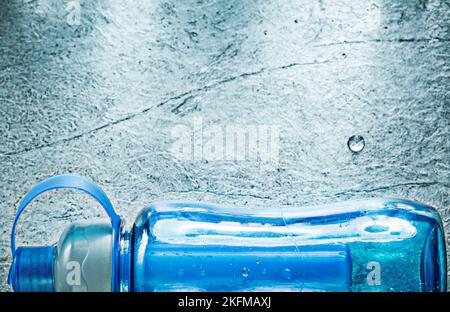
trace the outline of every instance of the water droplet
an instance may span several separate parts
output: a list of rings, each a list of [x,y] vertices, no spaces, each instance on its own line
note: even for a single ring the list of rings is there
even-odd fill
[[[287,269],[284,269],[282,274],[285,279],[289,281],[292,280],[292,273],[290,269],[286,268]]]
[[[244,278],[247,278],[249,276],[250,270],[246,267],[244,267],[243,270],[242,274]]]
[[[260,262],[257,258],[256,263],[258,266]]]
[[[355,153],[359,153],[360,152],[364,149],[365,145],[365,143],[364,138],[360,135],[352,135],[348,140],[347,144],[349,149],[353,152]]]

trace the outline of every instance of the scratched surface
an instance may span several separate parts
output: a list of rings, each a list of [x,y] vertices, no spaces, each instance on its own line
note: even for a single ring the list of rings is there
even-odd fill
[[[356,0],[330,1],[197,0],[179,1],[81,1],[78,26],[77,3],[57,0],[11,0],[0,3],[0,290],[9,290],[5,277],[11,261],[9,246],[10,227],[19,199],[34,183],[48,176],[69,172],[87,176],[102,185],[130,226],[140,209],[153,200],[172,199],[198,200],[248,206],[297,206],[376,196],[407,198],[432,205],[441,212],[449,238],[449,201],[450,5],[448,0],[379,0],[372,3]],[[203,117],[203,125],[278,125],[280,129],[279,160],[275,170],[265,170],[255,161],[184,161],[175,159],[171,153],[172,141],[171,131],[177,124],[192,124],[194,117]],[[23,216],[18,231],[18,243],[36,244],[56,241],[64,227],[71,221],[104,219],[104,214],[88,198],[72,192],[60,191],[40,198]],[[356,133],[363,135],[367,144],[361,153],[354,155],[347,148],[347,138]]]

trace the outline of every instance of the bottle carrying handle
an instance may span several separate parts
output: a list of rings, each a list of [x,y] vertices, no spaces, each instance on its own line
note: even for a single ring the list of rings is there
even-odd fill
[[[60,175],[48,178],[35,185],[24,197],[20,203],[12,226],[11,237],[11,249],[13,261],[15,260],[16,251],[15,234],[16,225],[20,216],[26,207],[37,197],[41,194],[50,190],[59,189],[76,189],[85,192],[96,200],[104,209],[108,215],[111,222],[112,228],[112,291],[118,291],[119,285],[118,281],[119,267],[118,259],[119,257],[119,240],[121,219],[115,211],[110,200],[101,188],[92,182],[83,177],[67,174],[65,175]],[[13,264],[9,273],[8,282],[11,284],[13,272],[15,266]]]

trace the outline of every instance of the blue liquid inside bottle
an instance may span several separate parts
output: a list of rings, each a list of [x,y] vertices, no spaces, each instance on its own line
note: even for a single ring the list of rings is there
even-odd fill
[[[408,201],[372,199],[325,206],[277,209],[268,207],[259,209],[224,207],[201,203],[157,203],[144,210],[138,218],[133,229],[133,291],[161,291],[188,290],[211,291],[277,290],[296,291],[446,291],[446,264],[442,225],[436,212],[429,207]]]

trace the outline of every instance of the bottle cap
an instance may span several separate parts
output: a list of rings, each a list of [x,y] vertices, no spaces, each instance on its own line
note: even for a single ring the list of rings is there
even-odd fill
[[[54,290],[53,275],[53,268],[56,251],[56,246],[46,246],[44,247],[18,247],[16,251],[13,266],[15,267],[13,271],[14,273],[11,277],[11,283],[14,291],[23,292],[51,292]]]
[[[112,273],[111,269],[112,263],[112,228],[110,224],[102,223],[76,223],[70,225],[63,233],[58,243],[57,251],[57,255],[54,266],[54,283],[56,291],[69,292],[112,292]]]

